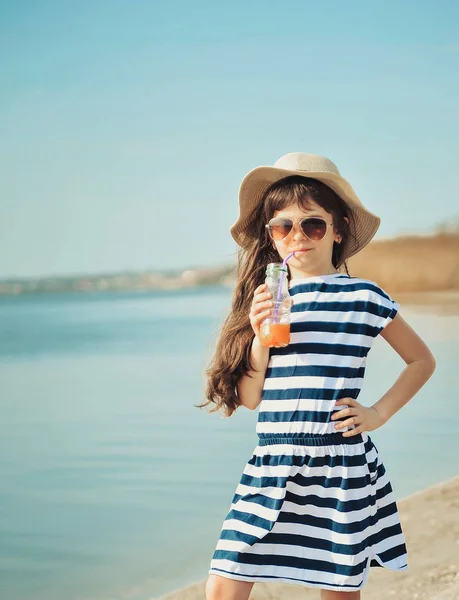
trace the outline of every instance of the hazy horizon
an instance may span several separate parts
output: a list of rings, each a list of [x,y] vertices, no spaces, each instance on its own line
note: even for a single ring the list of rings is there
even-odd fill
[[[153,268],[135,269],[137,268],[120,270],[115,269],[103,271],[96,271],[74,272],[44,274],[31,276],[5,277],[0,276],[0,282],[9,280],[36,279],[61,278],[98,277],[120,275],[124,273],[137,274],[144,272],[151,272],[163,274],[168,273],[180,274],[182,272],[189,270],[198,270],[212,268],[224,268],[232,264],[236,265],[237,261],[236,250],[232,261],[231,258],[224,263],[216,264],[187,265],[189,266],[163,268]],[[441,233],[438,228],[429,232],[418,233],[414,232],[409,233],[408,236],[432,236]],[[402,233],[401,235],[383,237],[377,236],[373,239],[378,242],[390,241],[399,238],[405,237]],[[458,233],[457,229],[456,231],[450,231],[447,233]]]

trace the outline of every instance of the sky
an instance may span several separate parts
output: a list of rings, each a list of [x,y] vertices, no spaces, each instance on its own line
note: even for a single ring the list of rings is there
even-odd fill
[[[360,1],[235,1],[71,0],[0,0],[0,278],[108,273],[129,270],[184,269],[235,262],[237,247],[228,230],[238,217],[238,189],[243,176],[254,167],[272,164],[287,152],[306,152],[324,155],[333,160],[368,209],[382,218],[375,240],[405,233],[427,233],[458,219],[459,115],[459,4],[456,0]]]

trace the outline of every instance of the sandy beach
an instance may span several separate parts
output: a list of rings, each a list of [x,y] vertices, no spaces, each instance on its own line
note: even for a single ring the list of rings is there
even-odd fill
[[[459,600],[459,476],[451,480],[440,484],[406,498],[398,502],[403,529],[406,537],[409,559],[409,567],[407,571],[399,573],[380,568],[372,568],[369,581],[362,591],[362,600],[381,600],[385,598],[393,598],[397,600]],[[311,600],[319,598],[319,592],[314,589],[288,584],[256,583],[249,600]],[[204,581],[164,596],[160,600],[205,600]]]
[[[393,298],[400,303],[401,307],[408,307],[412,310],[425,312],[427,311],[432,314],[444,316],[455,316],[459,315],[459,290],[448,290],[450,291],[426,292],[419,292],[411,293],[401,292],[393,294]]]

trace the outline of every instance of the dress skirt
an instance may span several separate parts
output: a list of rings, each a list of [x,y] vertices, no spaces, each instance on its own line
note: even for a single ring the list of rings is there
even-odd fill
[[[368,577],[370,566],[380,566],[399,571],[407,569],[406,547],[392,488],[375,446],[367,433],[345,438],[341,433],[323,434],[262,434],[252,456],[245,467],[222,528],[208,573],[243,581],[277,581],[337,591],[353,591],[361,589]]]

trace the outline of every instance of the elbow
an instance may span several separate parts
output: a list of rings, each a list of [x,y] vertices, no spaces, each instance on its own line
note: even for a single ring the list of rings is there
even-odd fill
[[[241,402],[241,405],[252,411],[256,410],[261,402],[261,397],[259,400],[255,401],[252,398],[250,401],[246,400]]]
[[[258,389],[248,388],[239,382],[236,386],[235,391],[239,405],[244,407],[252,411],[257,409],[261,402],[262,398],[262,393],[257,391]]]
[[[436,360],[434,356],[432,354],[432,357],[430,361],[430,367],[431,369],[430,376],[433,375],[433,374],[436,369]]]
[[[433,354],[429,351],[429,353],[427,357],[423,361],[425,365],[425,372],[428,380],[432,376],[435,371],[436,367],[436,360]]]
[[[432,376],[436,368],[436,362],[435,358],[431,352],[428,349],[427,352],[413,360],[407,363],[408,366],[412,365],[418,374],[419,378],[422,379],[422,385],[428,381]]]
[[[261,402],[261,397],[257,402],[247,407],[253,411],[257,409],[259,406]]]

